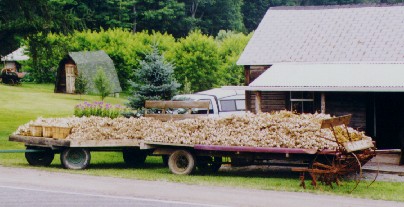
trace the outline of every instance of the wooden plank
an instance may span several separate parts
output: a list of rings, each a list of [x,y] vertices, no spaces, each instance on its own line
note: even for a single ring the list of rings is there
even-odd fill
[[[16,135],[12,135],[9,137],[9,141],[22,142],[28,145],[48,146],[63,146],[68,147],[70,146],[70,142],[69,140],[61,139],[48,138],[40,137],[24,136]]]
[[[351,114],[343,116],[327,119],[322,120],[321,127],[322,128],[330,128],[334,126],[343,125],[348,126],[349,122],[350,124],[351,117],[352,115]]]
[[[347,142],[343,143],[343,145],[347,152],[350,152],[357,151],[374,147],[373,142],[370,140],[361,140],[357,141]]]
[[[142,140],[136,139],[109,139],[107,140],[71,140],[70,143],[70,147],[136,147],[140,146],[140,141]]]
[[[183,147],[194,147],[194,145],[185,144],[171,143],[155,142],[151,142],[145,141],[141,143],[140,146],[141,149],[147,149],[154,148],[162,146],[166,146]]]
[[[200,117],[205,117],[209,114],[147,114],[143,115],[146,117],[150,117],[161,120],[162,121],[177,120],[190,119]]]
[[[200,108],[209,109],[209,101],[146,101],[145,106],[147,108],[162,108],[160,109],[167,108]]]

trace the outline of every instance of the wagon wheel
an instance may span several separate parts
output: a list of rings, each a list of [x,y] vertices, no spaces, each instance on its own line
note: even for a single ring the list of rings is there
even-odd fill
[[[182,175],[187,175],[191,174],[194,170],[196,166],[195,158],[193,154],[187,150],[175,150],[170,156],[168,160],[168,165],[170,170],[173,174]]]
[[[200,157],[197,157],[197,169],[203,173],[213,173],[217,172],[220,168],[222,164],[222,157],[216,157],[204,156]]]
[[[91,156],[90,152],[88,149],[80,148],[67,148],[62,151],[60,157],[61,162],[63,167],[67,169],[79,170],[84,169],[90,164]]]
[[[310,168],[311,168],[309,172],[312,178],[312,183],[311,183],[315,188],[319,187],[317,182],[321,182],[322,184],[329,185],[332,189],[333,185],[331,184],[335,183],[339,186],[341,182],[341,178],[340,174],[336,173],[338,170],[335,156],[330,157],[326,155],[319,155],[315,157],[315,158],[312,162]]]
[[[355,185],[354,188],[348,193],[352,193],[357,187],[361,181],[362,177],[362,165],[356,154],[352,152],[353,153],[349,153],[355,158],[353,160],[352,158],[346,163],[341,167],[344,167],[340,170],[344,170],[344,174],[346,169],[347,172],[346,174],[347,174],[351,172],[355,173],[354,176]]]

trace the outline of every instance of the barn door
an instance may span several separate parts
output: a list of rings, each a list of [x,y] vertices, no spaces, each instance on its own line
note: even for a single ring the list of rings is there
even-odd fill
[[[66,93],[74,93],[75,91],[75,67],[77,67],[73,64],[67,64],[65,65],[66,77]]]

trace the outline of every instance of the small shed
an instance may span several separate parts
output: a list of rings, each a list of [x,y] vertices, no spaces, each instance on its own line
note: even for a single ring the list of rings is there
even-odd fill
[[[29,58],[25,53],[25,48],[23,47],[20,48],[14,51],[6,56],[2,57],[1,60],[3,62],[5,70],[6,69],[10,69],[12,73],[13,72],[19,72],[19,71],[21,67],[20,61],[25,61],[29,59]]]
[[[387,149],[404,147],[404,16],[404,4],[391,5],[379,4],[370,5],[317,6],[303,7],[273,7],[269,9],[244,50],[237,63],[245,68],[245,86],[235,87],[225,87],[229,89],[246,89],[246,110],[268,112],[285,109],[305,113],[321,112],[337,116],[347,114],[352,114],[351,126],[365,132],[376,139],[378,148]]]
[[[94,82],[94,77],[98,70],[104,70],[105,74],[109,78],[112,85],[112,92],[116,94],[122,91],[118,77],[117,73],[112,60],[104,51],[98,51],[70,52],[64,59],[60,61],[59,66],[57,72],[55,88],[55,93],[75,93],[75,80],[78,75],[81,74],[87,79],[88,83],[88,88],[87,92],[91,94],[97,93]]]

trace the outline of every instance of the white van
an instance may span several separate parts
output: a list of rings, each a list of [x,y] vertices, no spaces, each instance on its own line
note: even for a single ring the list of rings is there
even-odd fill
[[[244,114],[246,109],[245,104],[245,90],[226,90],[218,88],[209,90],[198,92],[194,94],[187,94],[174,96],[172,100],[193,100],[197,101],[204,100],[210,100],[210,109],[209,114],[216,116],[225,116],[233,114]],[[203,114],[207,113],[206,109],[197,109],[192,111],[192,113]]]

